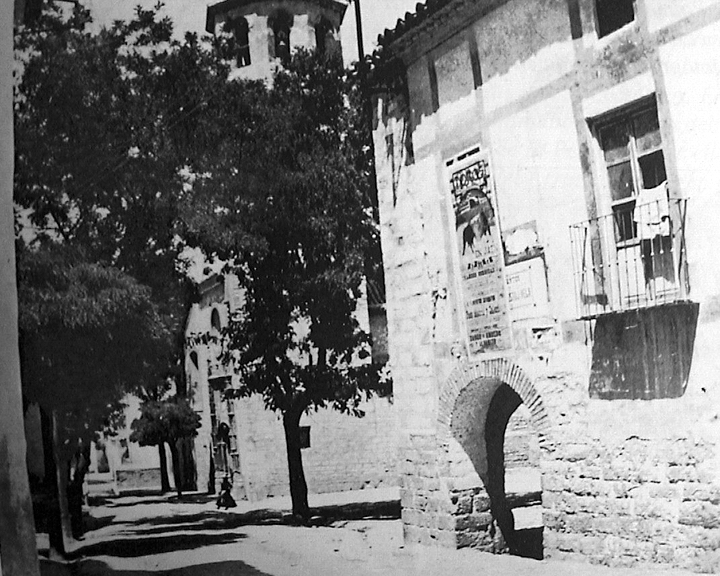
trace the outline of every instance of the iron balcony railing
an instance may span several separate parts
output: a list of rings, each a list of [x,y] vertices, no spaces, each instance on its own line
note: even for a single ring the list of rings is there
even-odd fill
[[[648,307],[686,300],[689,292],[685,238],[685,227],[687,199],[663,199],[642,203],[638,200],[632,200],[614,208],[612,213],[570,226],[574,276],[579,318],[590,318],[609,313]]]

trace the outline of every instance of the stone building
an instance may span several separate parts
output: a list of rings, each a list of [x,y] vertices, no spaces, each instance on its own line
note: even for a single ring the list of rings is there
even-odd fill
[[[377,89],[374,136],[388,302],[389,352],[401,433],[401,487],[405,541],[622,565],[653,563],[708,572],[720,571],[720,272],[715,251],[720,244],[720,175],[716,129],[720,122],[720,2],[716,0],[429,0],[381,36],[373,67]]]
[[[213,491],[227,472],[233,471],[233,487],[236,497],[252,500],[289,493],[289,484],[284,432],[280,415],[265,409],[261,398],[224,399],[224,391],[239,386],[239,375],[218,361],[218,350],[212,345],[194,344],[192,336],[219,332],[231,313],[242,305],[243,294],[233,276],[212,276],[201,285],[201,301],[191,309],[186,331],[189,343],[186,356],[186,368],[189,398],[193,407],[201,415],[201,425],[196,439],[194,452],[198,475],[198,489]],[[397,486],[397,422],[393,404],[386,398],[376,398],[364,404],[365,417],[355,418],[327,409],[304,415],[301,424],[304,435],[303,463],[310,493],[317,493]],[[358,303],[357,319],[362,329],[369,331],[368,307],[364,299]],[[229,425],[229,439],[226,445],[218,435],[218,428],[223,423]]]

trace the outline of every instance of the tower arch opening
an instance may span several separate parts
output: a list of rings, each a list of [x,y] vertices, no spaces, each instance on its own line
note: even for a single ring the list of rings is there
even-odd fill
[[[290,60],[291,48],[290,37],[293,20],[292,16],[287,12],[283,10],[279,10],[272,15],[268,21],[273,34],[273,39],[274,57],[284,61]]]

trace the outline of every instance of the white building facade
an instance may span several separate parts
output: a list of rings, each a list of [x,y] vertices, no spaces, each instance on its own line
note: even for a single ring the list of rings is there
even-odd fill
[[[720,270],[714,253],[720,241],[720,172],[715,131],[720,115],[720,2],[649,0],[430,0],[379,39],[375,141],[384,260],[386,272],[389,352],[401,433],[403,523],[407,541],[621,565],[652,563],[720,572],[720,355]]]

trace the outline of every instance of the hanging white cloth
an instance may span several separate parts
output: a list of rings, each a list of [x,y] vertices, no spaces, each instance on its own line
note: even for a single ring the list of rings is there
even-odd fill
[[[670,236],[670,220],[668,196],[667,182],[664,182],[656,187],[648,189],[642,189],[637,197],[634,211],[633,218],[637,225],[637,234],[639,239],[644,240],[650,240],[659,236]]]

